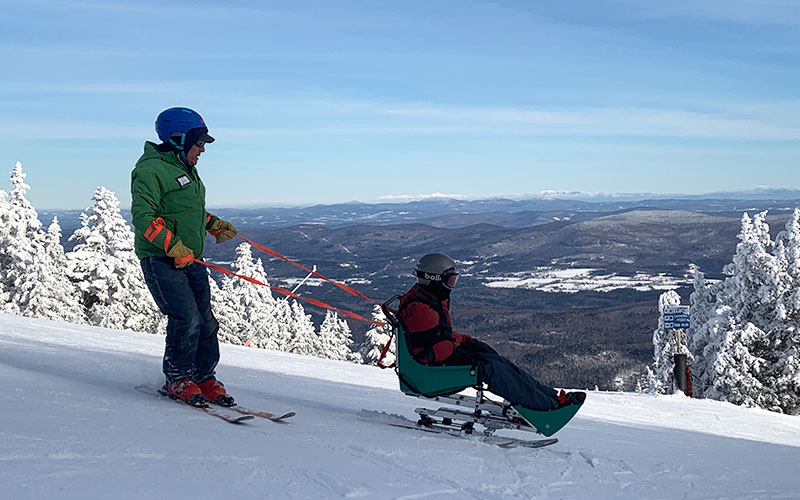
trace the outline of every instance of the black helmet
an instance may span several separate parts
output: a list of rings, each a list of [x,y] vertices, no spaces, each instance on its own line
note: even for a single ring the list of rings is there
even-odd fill
[[[446,255],[439,253],[426,254],[418,260],[413,273],[417,278],[419,285],[428,286],[433,282],[438,282],[448,289],[452,289],[457,281],[458,275],[455,269],[456,264],[451,258]]]

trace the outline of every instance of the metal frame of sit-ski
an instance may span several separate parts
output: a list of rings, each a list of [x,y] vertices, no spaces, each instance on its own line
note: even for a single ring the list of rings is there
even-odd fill
[[[504,401],[500,403],[487,398],[477,376],[477,366],[464,365],[456,366],[435,366],[421,364],[413,358],[408,347],[406,335],[398,320],[390,310],[388,305],[398,299],[396,295],[381,305],[383,312],[393,329],[396,340],[396,371],[400,384],[400,388],[405,394],[429,401],[452,405],[434,410],[427,408],[416,408],[415,411],[420,417],[417,423],[429,429],[449,433],[473,433],[475,424],[483,425],[483,436],[490,437],[498,429],[511,429],[542,434],[549,437],[566,424],[579,409],[580,404],[549,411],[535,411]],[[458,393],[470,388],[476,391],[475,397]]]
[[[499,403],[485,397],[482,388],[476,388],[476,396],[457,394],[446,396],[427,397],[420,394],[408,394],[421,399],[455,406],[459,408],[441,407],[436,410],[424,407],[416,408],[415,412],[419,415],[418,425],[448,431],[463,432],[471,435],[475,430],[474,425],[479,424],[483,426],[483,436],[491,436],[499,429],[512,429],[541,434],[536,428],[529,424],[519,412],[507,401]]]

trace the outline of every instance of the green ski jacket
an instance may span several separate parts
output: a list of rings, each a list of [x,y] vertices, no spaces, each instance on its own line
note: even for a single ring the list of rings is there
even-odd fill
[[[132,203],[131,208],[133,225],[135,229],[135,253],[139,259],[150,257],[163,257],[179,241],[192,250],[196,259],[202,258],[206,231],[217,218],[205,210],[205,188],[196,169],[185,164],[175,151],[162,152],[157,149],[157,145],[149,141],[144,144],[144,153],[137,162],[132,174],[131,183]]]

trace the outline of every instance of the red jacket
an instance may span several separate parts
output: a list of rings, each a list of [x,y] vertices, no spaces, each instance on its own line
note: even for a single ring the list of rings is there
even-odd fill
[[[417,284],[400,298],[399,317],[404,328],[407,332],[412,354],[417,360],[425,364],[438,363],[443,363],[451,356],[457,347],[470,340],[470,336],[457,333],[452,330],[449,311],[449,299],[440,300]]]

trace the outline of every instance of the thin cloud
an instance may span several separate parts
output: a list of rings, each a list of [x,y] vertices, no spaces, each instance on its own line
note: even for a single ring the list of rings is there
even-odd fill
[[[502,138],[537,137],[594,137],[667,138],[769,141],[794,141],[800,139],[800,121],[796,116],[787,116],[785,107],[771,106],[716,112],[645,108],[586,108],[563,110],[516,108],[478,107],[463,108],[436,106],[383,109],[379,106],[359,105],[346,110],[334,103],[329,110],[321,109],[318,102],[313,110],[296,101],[294,109],[295,116],[304,116],[303,125],[282,126],[278,116],[271,117],[273,125],[260,127],[213,127],[218,134],[234,138],[259,137],[332,137],[453,136]],[[139,137],[142,129],[119,124],[81,120],[24,119],[3,121],[0,128],[5,137],[29,138],[32,131],[38,136],[56,136],[68,138],[96,138],[99,130],[104,137]],[[204,115],[218,113],[231,114],[231,108],[202,107]],[[128,91],[146,91],[134,85]],[[171,90],[160,87],[168,95]]]

